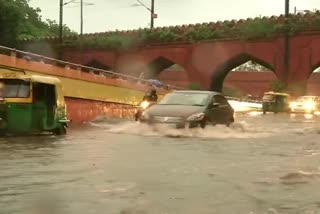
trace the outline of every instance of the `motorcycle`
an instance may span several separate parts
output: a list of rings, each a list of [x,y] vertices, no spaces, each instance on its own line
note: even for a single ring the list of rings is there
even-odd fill
[[[135,121],[138,121],[144,111],[148,108],[154,104],[155,104],[155,102],[143,101],[142,101],[138,107],[135,114]]]

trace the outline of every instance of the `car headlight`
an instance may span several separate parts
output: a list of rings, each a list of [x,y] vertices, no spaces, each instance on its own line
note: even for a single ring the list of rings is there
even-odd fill
[[[151,104],[149,102],[145,101],[143,101],[140,105],[140,107],[144,109],[149,108],[147,107]]]
[[[297,107],[297,103],[295,102],[291,102],[290,104],[290,108],[293,109]]]
[[[304,105],[304,107],[308,110],[314,110],[315,106],[315,103],[313,102],[306,102]]]
[[[187,121],[191,122],[192,121],[199,121],[203,119],[205,115],[204,113],[196,113],[198,114],[194,114],[188,117],[187,120]]]

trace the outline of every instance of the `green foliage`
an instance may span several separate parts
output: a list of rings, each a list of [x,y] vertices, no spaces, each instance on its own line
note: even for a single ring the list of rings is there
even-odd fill
[[[182,37],[189,41],[197,41],[215,39],[220,37],[224,34],[222,32],[206,26],[202,26],[199,28],[191,28],[186,31]]]
[[[191,83],[187,86],[187,89],[192,90],[204,90],[204,88],[198,83],[193,83],[195,82]]]
[[[191,26],[176,27],[149,29],[145,29],[129,32],[111,32],[79,38],[75,38],[65,41],[65,46],[78,47],[103,48],[121,49],[128,48],[141,44],[174,42],[178,41],[189,42],[197,42],[207,40],[212,40],[224,38],[233,39],[252,40],[262,38],[268,38],[280,35],[286,32],[290,34],[306,30],[320,30],[320,13],[316,12],[303,15],[291,15],[287,25],[283,16],[270,18],[264,17],[258,17],[254,19],[250,19],[239,21],[229,21]],[[42,22],[39,15],[39,9],[33,9],[27,6],[33,15],[29,16],[29,22],[33,24],[18,28],[18,33],[23,29],[18,38],[32,38],[57,34],[57,24],[50,21]],[[7,3],[2,3],[6,0],[0,0],[1,4],[6,4],[7,9],[2,11],[7,11],[9,6],[14,4],[11,2],[24,2],[23,4],[27,5],[28,0],[18,0]],[[21,10],[11,10],[11,16],[20,17],[15,14]],[[73,34],[65,27],[65,33]],[[0,4],[0,17],[2,9]],[[14,19],[11,22],[15,24]],[[44,28],[48,30],[41,30]],[[1,17],[0,22],[1,25]]]
[[[56,36],[58,31],[58,25],[53,21],[48,20],[43,22],[39,13],[42,11],[38,8],[33,8],[29,6],[29,0],[0,0],[0,44],[3,45],[14,47],[17,45],[17,40],[37,38],[47,36]],[[72,33],[68,27],[64,26],[65,32]]]
[[[129,48],[137,44],[137,39],[134,37],[125,36],[121,35],[112,35],[108,36],[97,36],[91,37],[91,36],[74,39],[66,40],[65,38],[63,46],[66,47],[81,47],[79,46],[86,48],[100,48],[121,49]]]
[[[284,92],[286,90],[286,86],[283,82],[279,81],[275,81],[271,83],[271,90],[275,92]]]
[[[242,37],[249,39],[253,39],[267,37],[275,36],[275,35],[283,30],[283,29],[282,25],[272,23],[270,20],[266,19],[257,18],[239,28],[239,31]]]
[[[149,29],[147,29],[143,32],[142,36],[142,40],[145,42],[170,42],[175,41],[178,39],[178,35],[176,33],[169,30],[167,31],[153,31]]]

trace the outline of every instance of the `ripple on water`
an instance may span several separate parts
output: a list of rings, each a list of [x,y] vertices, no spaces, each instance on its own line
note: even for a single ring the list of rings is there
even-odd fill
[[[319,181],[320,176],[320,172],[314,171],[297,171],[299,172],[294,172],[288,173],[280,178],[282,184],[290,185],[303,184],[309,183],[313,181]]]

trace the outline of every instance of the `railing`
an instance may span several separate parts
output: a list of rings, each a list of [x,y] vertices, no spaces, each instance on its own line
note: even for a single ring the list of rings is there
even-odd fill
[[[154,85],[153,83],[148,80],[128,75],[122,74],[115,72],[96,68],[82,65],[52,58],[41,55],[36,54],[15,49],[6,47],[4,46],[0,46],[0,54],[10,55],[10,56],[19,58],[23,58],[30,61],[35,61],[35,62],[39,61],[44,63],[66,68],[69,67],[69,68],[74,67],[78,70],[85,72],[86,69],[90,72],[96,72],[103,75],[108,76],[111,78],[115,78],[125,80],[131,82],[141,83],[150,86]],[[161,86],[155,86],[158,88],[162,88],[168,90],[177,89],[183,89],[178,87],[166,84],[162,84]]]

